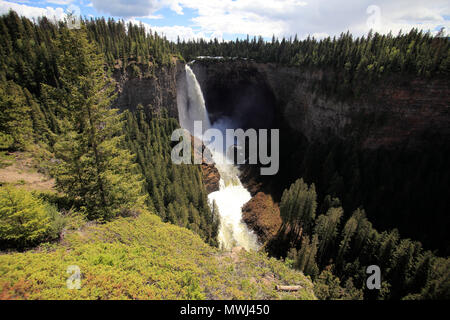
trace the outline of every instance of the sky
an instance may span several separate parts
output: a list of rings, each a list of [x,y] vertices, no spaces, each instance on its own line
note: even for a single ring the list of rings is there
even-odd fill
[[[85,17],[111,17],[144,24],[147,28],[163,34],[170,40],[176,40],[178,36],[182,39],[203,38],[208,39],[215,38],[229,40],[251,36],[261,36],[268,40],[275,36],[280,38],[297,35],[301,39],[312,36],[318,39],[348,31],[357,36],[365,35],[370,29],[382,33],[408,31],[414,27],[435,33],[443,27],[448,36],[450,29],[450,0],[349,0],[345,1],[331,0],[0,0],[0,14],[7,13],[10,8],[31,19],[44,15],[52,19],[63,19],[69,10]]]

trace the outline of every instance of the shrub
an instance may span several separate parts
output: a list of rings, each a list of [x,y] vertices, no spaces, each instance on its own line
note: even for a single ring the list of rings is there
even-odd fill
[[[56,240],[60,238],[61,234],[64,230],[77,230],[86,224],[86,220],[84,215],[78,212],[74,211],[67,211],[59,212],[54,205],[46,204],[47,211],[50,219],[50,226],[48,235],[50,240]]]
[[[186,229],[164,222],[158,217],[142,209],[141,215],[134,218],[118,218],[111,222],[83,227],[83,232],[68,232],[63,242],[54,245],[46,243],[38,250],[0,255],[0,299],[152,299],[274,299],[287,298],[315,299],[311,282],[300,272],[290,269],[279,261],[260,252],[246,252],[242,250],[235,256],[207,245],[198,235]],[[67,285],[68,276],[67,269],[73,265],[79,266],[81,273],[81,288],[77,290],[68,290]],[[299,285],[303,288],[297,292],[282,293],[276,290],[276,285]]]
[[[40,200],[36,198],[29,192],[22,189],[7,187],[0,188],[0,239],[2,245],[18,247],[23,247],[34,244],[44,239],[48,234],[50,227],[50,219],[46,205]]]
[[[14,142],[14,140],[12,136],[11,135],[0,132],[0,149],[4,150],[9,149],[13,146]]]

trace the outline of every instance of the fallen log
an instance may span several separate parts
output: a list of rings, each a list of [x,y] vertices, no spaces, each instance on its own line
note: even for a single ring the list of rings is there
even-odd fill
[[[303,286],[296,285],[298,286],[287,286],[277,285],[276,288],[276,290],[281,291],[290,291],[288,292],[298,291],[303,288],[301,287]]]

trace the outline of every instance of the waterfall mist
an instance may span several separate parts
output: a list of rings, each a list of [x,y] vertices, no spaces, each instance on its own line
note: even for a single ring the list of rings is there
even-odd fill
[[[219,210],[220,216],[220,221],[218,238],[221,248],[229,250],[236,246],[241,246],[248,250],[257,250],[259,246],[256,235],[249,229],[242,219],[242,206],[251,199],[251,195],[244,187],[239,179],[239,172],[236,166],[226,161],[222,161],[226,156],[225,149],[230,146],[225,146],[223,152],[218,151],[210,152],[220,175],[220,186],[219,191],[213,192],[207,195],[211,205],[214,200]],[[191,68],[186,64],[186,78],[179,82],[177,97],[177,102],[181,128],[187,129],[193,136],[194,132],[194,121],[202,121],[204,131],[209,128],[216,128],[223,132],[228,128],[235,128],[235,124],[231,118],[227,118],[219,119],[211,126],[202,91],[200,86]]]

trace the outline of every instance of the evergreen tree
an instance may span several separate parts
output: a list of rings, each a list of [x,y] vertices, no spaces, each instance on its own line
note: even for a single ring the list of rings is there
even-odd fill
[[[317,236],[314,236],[311,243],[308,236],[303,236],[301,247],[297,255],[297,260],[295,264],[298,269],[303,272],[307,275],[310,275],[313,279],[317,275],[319,271],[318,267],[316,263],[316,256],[317,252],[318,240]]]
[[[435,299],[446,300],[450,299],[450,258],[435,258],[432,268],[430,272],[430,277],[426,284],[422,290],[419,294],[407,297],[408,298],[422,299],[426,300]]]
[[[44,86],[48,96],[52,99],[51,104],[60,106],[62,117],[60,127],[64,130],[54,147],[56,155],[61,161],[55,171],[57,187],[74,199],[79,201],[89,217],[95,219],[110,219],[120,214],[127,214],[143,206],[145,198],[142,194],[142,181],[133,162],[135,156],[120,146],[124,138],[121,134],[122,126],[121,118],[115,109],[110,108],[113,87],[108,83],[103,67],[103,58],[97,51],[94,45],[87,40],[86,32],[84,28],[80,30],[62,29],[56,45],[61,53],[57,60],[60,86],[56,87]]]
[[[281,201],[280,208],[280,214],[283,220],[283,223],[288,225],[292,228],[292,232],[294,235],[294,241],[300,236],[304,229],[309,230],[310,226],[314,219],[317,206],[315,189],[314,184],[309,187],[302,179],[299,179],[288,189],[284,191]]]
[[[358,225],[356,218],[353,216],[348,219],[348,220],[343,228],[341,237],[342,239],[339,246],[336,262],[341,267],[344,261],[345,255],[350,248],[352,238],[357,229]]]
[[[315,228],[314,230],[319,239],[318,256],[318,260],[322,265],[327,262],[326,260],[332,255],[338,232],[338,226],[341,218],[343,214],[343,208],[330,208],[326,215],[321,215],[317,218]]]
[[[22,88],[10,80],[6,82],[0,82],[0,143],[3,148],[22,149],[29,143],[32,138],[33,130],[33,124],[30,115],[32,109]]]

